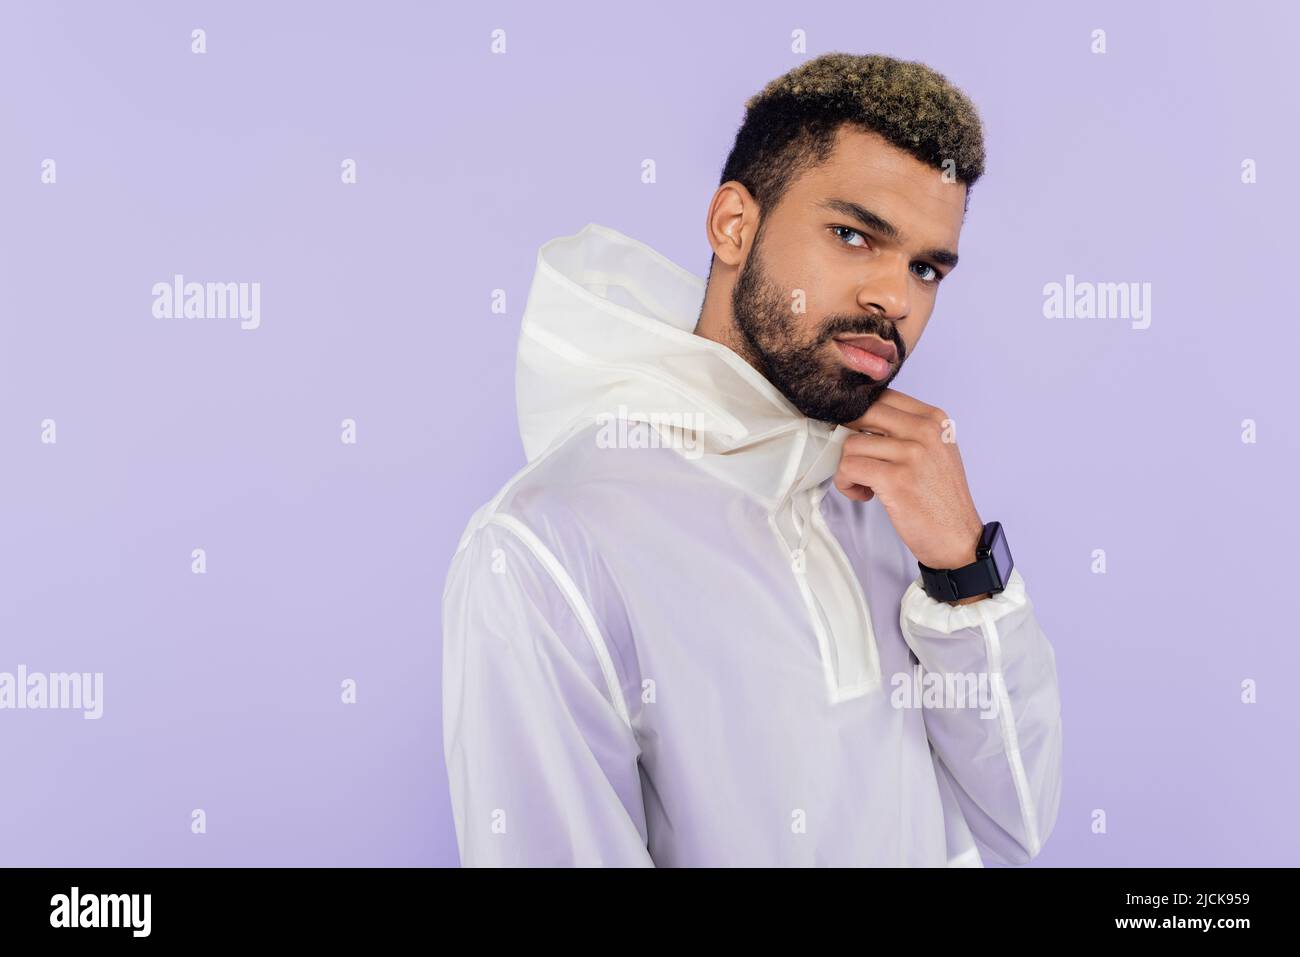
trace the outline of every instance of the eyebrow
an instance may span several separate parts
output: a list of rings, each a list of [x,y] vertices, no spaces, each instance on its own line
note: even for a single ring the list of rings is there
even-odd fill
[[[896,241],[902,236],[896,226],[860,204],[846,200],[833,198],[820,203],[821,207],[855,219],[861,224],[891,240]],[[955,268],[959,258],[957,254],[945,248],[935,248],[921,252],[921,256],[950,268]]]

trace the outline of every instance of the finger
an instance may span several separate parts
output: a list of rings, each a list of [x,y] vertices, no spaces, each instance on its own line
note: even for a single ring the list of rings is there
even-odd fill
[[[885,435],[859,433],[846,437],[840,460],[861,457],[898,463],[909,461],[917,444],[913,441]]]
[[[855,496],[853,491],[856,487],[874,491],[889,484],[898,467],[893,463],[862,456],[843,457],[832,480],[835,487],[849,497],[865,500],[861,495]]]
[[[874,434],[891,436],[903,439],[919,440],[930,437],[934,431],[933,420],[922,415],[906,411],[896,406],[876,402],[858,419],[850,427],[858,431],[867,430]]]
[[[872,499],[875,494],[873,490],[867,487],[855,484],[846,488],[840,488],[839,491],[846,497],[856,501],[868,501]]]
[[[898,390],[891,388],[886,388],[875,398],[877,403],[881,402],[914,414],[923,415],[933,412],[935,407]]]

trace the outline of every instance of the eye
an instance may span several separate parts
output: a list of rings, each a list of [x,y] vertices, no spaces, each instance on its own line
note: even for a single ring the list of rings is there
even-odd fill
[[[843,241],[844,237],[842,233],[857,237],[863,241],[859,244],[844,241],[843,244],[857,248],[869,248],[867,237],[861,232],[853,228],[840,225],[834,225],[828,228]],[[927,263],[919,262],[912,265],[913,270],[922,270],[916,275],[924,282],[931,285],[937,285],[943,278],[936,268]]]
[[[926,263],[914,263],[914,268],[918,267],[923,270],[928,270],[928,275],[917,274],[925,282],[933,284],[937,284],[943,278],[934,267]]]
[[[837,236],[841,235],[837,231],[843,231],[858,237],[864,240],[862,244],[843,243],[846,245],[855,246],[855,248],[865,248],[866,244],[866,239],[865,235],[858,231],[849,227],[837,225],[830,227],[831,231],[836,233]]]

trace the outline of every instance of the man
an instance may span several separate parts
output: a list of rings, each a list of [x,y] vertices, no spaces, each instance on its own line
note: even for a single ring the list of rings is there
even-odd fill
[[[984,170],[981,124],[967,97],[923,64],[835,53],[807,62],[752,97],[705,222],[714,255],[706,283],[640,243],[597,224],[543,245],[520,332],[517,409],[528,465],[472,517],[451,565],[444,596],[444,744],[460,854],[465,865],[982,865],[981,849],[1003,863],[1036,857],[1055,824],[1060,797],[1061,721],[1054,657],[998,530],[976,513],[946,413],[887,386],[920,341],[942,280],[954,268],[969,189]],[[980,704],[953,695],[964,686]]]

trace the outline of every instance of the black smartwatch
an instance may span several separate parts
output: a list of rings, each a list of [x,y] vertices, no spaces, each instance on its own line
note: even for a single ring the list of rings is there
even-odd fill
[[[971,564],[955,569],[932,569],[919,562],[924,592],[936,600],[949,602],[987,593],[995,594],[1005,589],[1013,567],[1013,561],[1000,523],[995,521],[985,524],[976,552],[976,560]]]

